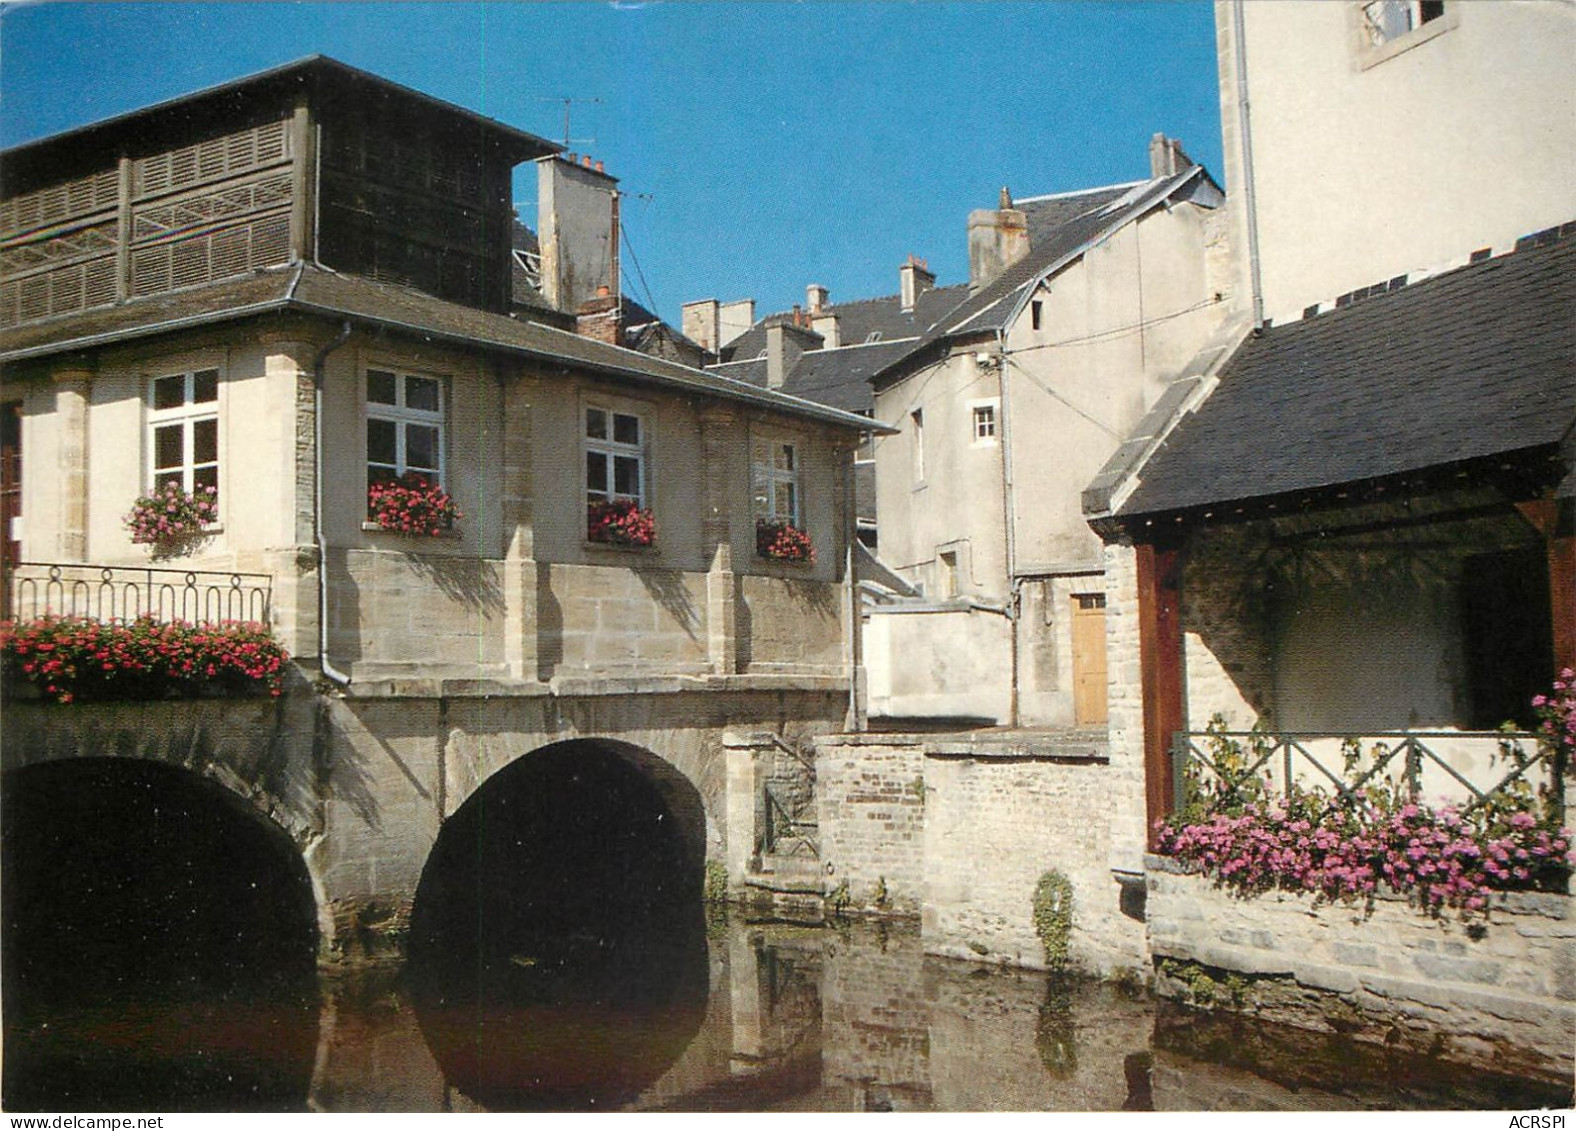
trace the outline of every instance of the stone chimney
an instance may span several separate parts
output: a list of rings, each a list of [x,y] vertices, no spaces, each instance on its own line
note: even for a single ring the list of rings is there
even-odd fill
[[[806,304],[811,316],[822,313],[829,305],[829,290],[823,285],[812,283],[806,287],[807,302]]]
[[[803,353],[809,350],[821,348],[823,340],[819,335],[799,325],[800,314],[797,310],[792,318],[774,322],[767,326],[767,388],[779,389]]]
[[[577,162],[574,153],[541,159],[538,163],[538,229],[541,259],[541,288],[544,296],[555,309],[578,314],[582,305],[598,296],[598,289],[605,286],[613,296],[619,294],[618,200],[617,179],[606,174],[601,164],[585,156]]]
[[[811,283],[807,287],[808,326],[823,339],[823,348],[835,349],[840,346],[840,317],[832,308],[829,298],[829,291],[824,285]]]
[[[576,334],[614,345],[622,345],[620,334],[622,315],[618,298],[612,294],[607,286],[599,286],[597,296],[582,303],[576,314]]]
[[[1177,175],[1195,164],[1183,150],[1180,141],[1158,132],[1152,136],[1149,146],[1151,178],[1159,178]]]
[[[720,305],[716,299],[706,299],[683,304],[681,311],[681,333],[710,352],[717,353],[720,347]]]
[[[909,254],[906,262],[900,268],[900,291],[901,309],[906,312],[913,309],[919,295],[935,286],[936,276],[929,271],[927,262]]]
[[[754,325],[754,299],[744,299],[721,305],[719,313],[717,351],[730,344]]]
[[[978,210],[971,212],[968,218],[968,243],[971,290],[977,290],[986,286],[1027,253],[1029,245],[1026,217],[1023,212],[1012,207],[1012,200],[1007,187],[1002,188],[998,210]]]

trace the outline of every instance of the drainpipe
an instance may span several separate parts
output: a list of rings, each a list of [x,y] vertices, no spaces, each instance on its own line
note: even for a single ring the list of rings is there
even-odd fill
[[[1019,688],[1019,613],[1021,598],[1021,583],[1016,574],[1014,499],[1010,421],[1006,332],[998,328],[996,361],[999,381],[1002,479],[1003,483],[1004,555],[1010,590],[1008,598],[1009,643],[1010,647],[1009,726],[1017,727],[1020,723]]]
[[[1246,69],[1247,63],[1244,28],[1244,13],[1243,0],[1234,0],[1232,7],[1233,44],[1242,170],[1242,199],[1244,208],[1252,306],[1252,326],[1256,332],[1263,324],[1264,312],[1252,152],[1249,95]]]
[[[315,355],[313,366],[314,396],[314,528],[318,560],[319,665],[323,676],[343,687],[350,686],[351,677],[332,666],[329,655],[329,636],[327,558],[327,547],[323,521],[323,403],[324,365],[329,355],[344,345],[351,335],[351,323],[347,320],[343,324],[338,335]]]
[[[846,606],[849,625],[848,648],[848,708],[845,729],[856,732],[866,730],[865,721],[859,709],[858,692],[859,672],[862,661],[862,635],[861,600],[856,578],[857,547],[857,526],[856,477],[853,458],[859,449],[855,446],[843,468],[845,509],[844,517]]]

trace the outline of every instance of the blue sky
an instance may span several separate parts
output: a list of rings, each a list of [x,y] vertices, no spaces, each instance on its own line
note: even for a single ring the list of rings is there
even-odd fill
[[[1021,197],[1146,177],[1148,139],[1155,130],[1170,133],[1221,180],[1212,8],[1205,0],[997,3],[761,3],[621,0],[615,3],[0,3],[0,144],[14,145],[319,52],[561,142],[564,97],[589,100],[571,105],[571,149],[601,158],[627,194],[623,217],[639,272],[625,255],[625,289],[675,323],[684,300],[755,297],[762,313],[802,302],[809,281],[829,286],[834,302],[896,292],[898,266],[909,253],[925,256],[944,284],[966,280],[965,220],[971,208],[992,207],[1003,184]],[[534,226],[535,169],[518,171],[515,197]]]

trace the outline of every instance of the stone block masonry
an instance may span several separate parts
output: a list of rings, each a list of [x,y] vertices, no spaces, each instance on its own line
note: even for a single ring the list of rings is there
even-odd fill
[[[1434,918],[1398,898],[1379,898],[1369,910],[1357,905],[1319,903],[1306,894],[1274,892],[1243,900],[1164,857],[1147,859],[1149,936],[1163,994],[1197,1000],[1201,977],[1211,979],[1203,994],[1219,1006],[1241,1009],[1269,1020],[1433,1055],[1496,1072],[1569,1083],[1576,1068],[1576,901],[1564,894],[1511,893],[1497,899],[1487,918],[1463,922],[1449,913]],[[1231,993],[1217,989],[1229,977]]]
[[[1100,972],[1146,964],[1141,920],[1124,911],[1122,888],[1111,869],[1112,795],[1103,735],[1076,732],[998,732],[989,736],[839,735],[817,741],[822,855],[834,886],[856,912],[920,915],[926,952],[973,960],[1042,968],[1045,954],[1033,924],[1032,899],[1039,877],[1052,868],[1068,876],[1074,887],[1073,961],[1082,968]]]

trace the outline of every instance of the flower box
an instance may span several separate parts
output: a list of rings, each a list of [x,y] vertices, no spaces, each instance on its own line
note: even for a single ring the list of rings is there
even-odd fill
[[[190,553],[209,532],[218,515],[216,491],[210,487],[187,493],[179,483],[171,481],[138,498],[123,519],[134,544],[152,546],[156,556],[164,557]]]
[[[650,510],[640,508],[635,500],[597,500],[587,504],[587,540],[594,543],[640,548],[651,546],[655,540],[655,527],[654,516]]]
[[[806,532],[788,522],[759,519],[756,524],[756,546],[758,556],[771,560],[802,563],[813,563],[815,559],[814,547],[810,537]]]
[[[450,496],[437,484],[416,473],[409,472],[393,481],[375,482],[368,486],[368,519],[384,531],[416,536],[439,537],[451,531],[455,522],[463,516]]]
[[[0,660],[8,684],[34,687],[44,698],[65,704],[78,700],[137,700],[220,695],[280,694],[288,656],[264,624],[228,622],[217,625],[199,625],[142,618],[131,622],[102,622],[86,618],[48,618],[0,625]]]

